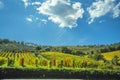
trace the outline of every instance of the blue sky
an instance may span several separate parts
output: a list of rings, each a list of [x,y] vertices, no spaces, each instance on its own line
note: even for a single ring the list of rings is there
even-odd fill
[[[59,45],[79,45],[108,44],[119,42],[120,42],[120,1],[118,0],[0,0],[0,38],[6,38],[12,40],[29,42],[36,43],[42,45],[54,45],[52,46]]]

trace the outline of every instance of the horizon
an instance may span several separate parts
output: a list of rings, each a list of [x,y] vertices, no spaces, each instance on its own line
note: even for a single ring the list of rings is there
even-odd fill
[[[99,46],[103,45],[106,46],[115,44],[119,44],[120,42],[116,42],[108,44],[96,44],[84,45],[43,45],[32,42],[29,42],[19,41],[7,39],[10,41],[23,42],[25,43],[23,44],[31,44],[41,46],[50,46],[55,47],[68,46]],[[0,38],[1,39],[3,40],[6,39],[8,38]]]
[[[116,0],[99,0],[91,1],[83,0],[85,1],[69,0],[55,0],[57,1],[51,0],[45,0],[47,1],[41,0],[14,0],[10,1],[6,0],[0,0],[0,38],[3,39],[7,39],[11,40],[28,42],[40,45],[61,46],[74,46],[78,45],[82,46],[87,45],[107,45],[120,42],[120,2]]]

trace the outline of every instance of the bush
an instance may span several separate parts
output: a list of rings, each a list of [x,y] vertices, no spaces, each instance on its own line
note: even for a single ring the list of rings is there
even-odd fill
[[[39,64],[41,66],[48,66],[48,61],[44,59],[40,59]]]
[[[117,65],[119,65],[119,62],[118,64],[119,60],[119,57],[116,55],[115,55],[112,60],[112,64]]]
[[[6,59],[4,58],[0,58],[0,66],[1,66],[6,63]]]
[[[13,60],[15,59],[9,58],[8,59],[8,66],[13,66],[15,61]]]
[[[98,67],[98,63],[94,61],[90,61],[89,63],[88,61],[87,67],[90,68],[97,68]]]
[[[103,55],[102,55],[98,53],[95,54],[94,55],[93,53],[92,58],[98,61],[99,60],[105,60]]]

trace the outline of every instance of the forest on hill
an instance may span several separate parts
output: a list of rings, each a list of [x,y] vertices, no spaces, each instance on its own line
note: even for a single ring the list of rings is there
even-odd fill
[[[113,51],[120,50],[120,42],[107,45],[87,45],[79,46],[81,45],[71,46],[46,46],[48,45],[44,46],[32,43],[27,43],[23,41],[19,42],[14,40],[12,41],[8,39],[0,39],[0,51],[4,51],[17,52],[37,52],[35,51],[44,52],[49,52],[47,51],[54,52],[60,52],[76,55],[82,55],[89,54],[100,53],[109,52]]]

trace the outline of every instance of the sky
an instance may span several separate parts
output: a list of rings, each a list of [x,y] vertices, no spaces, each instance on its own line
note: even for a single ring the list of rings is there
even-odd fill
[[[12,40],[20,41],[29,42],[35,43],[41,45],[50,45],[54,46],[69,45],[92,45],[97,44],[95,45],[104,44],[108,44],[120,42],[120,0],[0,0],[0,38],[6,38]]]

